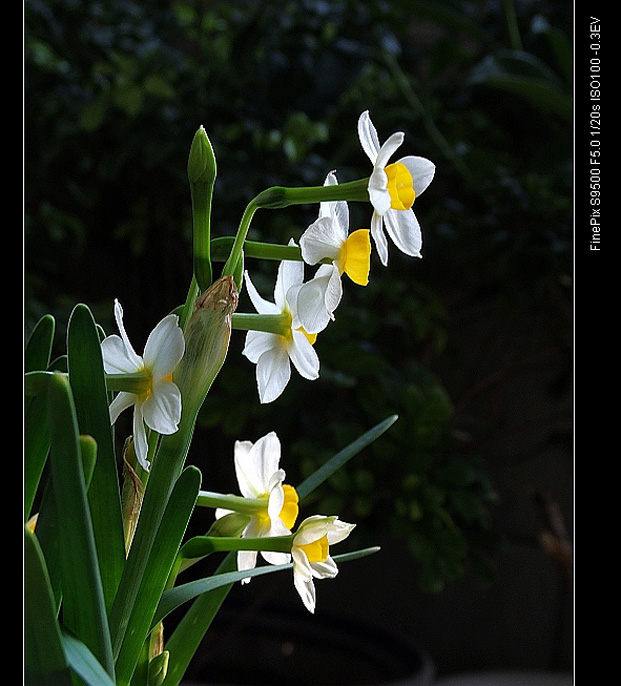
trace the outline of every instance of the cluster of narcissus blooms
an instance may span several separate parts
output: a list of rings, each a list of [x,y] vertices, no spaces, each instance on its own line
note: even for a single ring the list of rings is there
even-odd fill
[[[364,111],[357,122],[360,144],[374,166],[368,184],[368,195],[373,208],[370,230],[361,228],[349,234],[349,214],[347,201],[321,202],[317,220],[304,232],[299,241],[304,263],[319,266],[313,278],[305,283],[303,263],[282,262],[279,267],[274,293],[274,302],[263,300],[246,274],[248,290],[252,303],[259,314],[282,314],[284,323],[282,333],[249,331],[243,353],[256,367],[256,377],[260,401],[267,404],[280,396],[290,379],[292,363],[302,377],[311,380],[319,377],[319,359],[313,347],[317,336],[334,318],[334,313],[342,297],[341,277],[345,273],[355,284],[364,285],[368,284],[372,236],[382,265],[388,265],[387,233],[397,248],[407,255],[420,257],[422,244],[421,229],[412,208],[415,198],[425,190],[433,179],[435,168],[433,163],[422,157],[406,156],[388,165],[391,157],[404,140],[403,132],[394,133],[381,146],[369,113]],[[329,172],[324,185],[337,185],[335,172]]]
[[[373,165],[367,188],[373,211],[370,228],[349,232],[349,209],[345,200],[319,202],[319,215],[298,240],[302,261],[285,260],[279,264],[272,301],[264,300],[246,272],[245,279],[250,299],[259,315],[277,315],[279,323],[276,331],[248,330],[243,354],[256,366],[256,377],[260,401],[266,404],[279,398],[291,377],[291,362],[302,377],[311,380],[318,378],[320,364],[314,345],[317,335],[333,320],[343,292],[342,277],[345,273],[352,282],[363,286],[368,284],[372,238],[383,266],[388,262],[387,234],[398,249],[408,255],[419,257],[422,243],[420,227],[412,210],[413,200],[425,190],[433,178],[435,167],[428,159],[408,155],[389,165],[389,160],[404,140],[404,134],[398,131],[381,144],[368,112],[363,112],[358,121],[358,133],[361,145]],[[290,532],[297,515],[297,497],[294,490],[283,483],[284,472],[278,468],[280,446],[275,435],[270,434],[256,443],[238,442],[235,448],[235,461],[239,486],[244,497],[258,500],[263,504],[249,520],[241,536],[251,538],[293,535],[290,553],[262,551],[262,556],[272,564],[292,557],[295,585],[307,608],[315,609],[313,578],[333,577],[338,570],[328,553],[328,546],[345,538],[354,526],[332,517],[312,517],[301,523],[295,536]],[[185,340],[177,315],[167,315],[149,335],[142,357],[135,352],[125,331],[121,305],[116,301],[114,311],[120,335],[110,335],[101,342],[105,373],[125,377],[125,385],[110,404],[110,417],[113,424],[123,410],[133,407],[133,441],[136,458],[143,469],[149,471],[147,428],[158,434],[168,435],[177,431],[181,417],[181,393],[171,376],[184,354]],[[249,550],[238,553],[239,570],[253,568],[258,552]],[[318,267],[312,279],[304,281],[305,264]],[[338,185],[335,172],[329,172],[323,186]]]
[[[236,441],[234,449],[235,470],[240,491],[243,497],[255,505],[250,512],[244,507],[247,522],[241,534],[242,538],[265,538],[279,536],[291,536],[290,553],[263,550],[259,553],[270,564],[282,564],[292,561],[294,585],[307,609],[312,613],[315,608],[315,596],[314,579],[334,578],[339,571],[329,552],[329,546],[345,539],[355,526],[344,522],[337,518],[317,515],[305,519],[293,535],[292,530],[298,515],[298,497],[294,487],[284,483],[285,473],[280,467],[281,449],[280,442],[275,433],[271,432],[254,443],[247,441]],[[237,566],[240,571],[255,568],[258,554],[256,550],[243,550],[238,552]],[[219,508],[216,512],[216,518],[220,519],[235,513],[231,510]]]

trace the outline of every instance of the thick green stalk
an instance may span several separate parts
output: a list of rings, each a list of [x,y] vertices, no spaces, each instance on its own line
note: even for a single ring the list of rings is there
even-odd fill
[[[251,221],[257,209],[278,209],[287,207],[291,205],[317,203],[327,201],[356,201],[369,202],[368,185],[369,178],[365,178],[341,184],[306,187],[287,187],[277,186],[266,189],[257,195],[247,206],[242,217],[229,257],[223,269],[223,275],[233,275],[240,262],[242,255]]]
[[[291,316],[287,314],[281,314],[269,315],[250,313],[235,313],[232,318],[232,328],[238,330],[247,331],[251,330],[277,334],[278,335],[286,336],[291,329]]]
[[[180,389],[182,398],[182,413],[178,431],[171,435],[162,435],[149,475],[139,518],[123,575],[111,614],[111,630],[115,655],[120,650],[155,538],[174,485],[183,468],[192,438],[198,413],[211,385],[222,367],[228,350],[231,328],[231,315],[237,305],[237,292],[232,277],[218,280],[202,295],[196,300],[193,313],[184,330],[186,344],[185,355],[173,373],[173,379]]]

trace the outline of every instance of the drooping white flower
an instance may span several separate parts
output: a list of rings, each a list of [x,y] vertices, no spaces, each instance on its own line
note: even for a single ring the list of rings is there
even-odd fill
[[[298,514],[298,497],[294,487],[284,483],[285,471],[279,467],[281,452],[280,442],[275,432],[271,432],[254,443],[247,441],[236,441],[234,449],[234,458],[236,475],[241,495],[252,501],[249,521],[241,535],[246,538],[289,536]],[[256,565],[257,551],[238,551],[238,570],[253,569]],[[271,564],[286,564],[290,558],[289,553],[261,551],[262,557]],[[218,520],[232,512],[218,507],[215,515]]]
[[[137,354],[130,343],[123,324],[123,311],[119,302],[115,299],[114,312],[120,336],[113,334],[101,341],[104,369],[107,374],[136,374],[136,392],[120,391],[110,405],[110,419],[113,424],[122,411],[134,406],[133,437],[135,454],[142,467],[148,470],[150,465],[147,459],[148,447],[145,425],[161,434],[171,434],[177,431],[181,415],[181,395],[178,387],[172,380],[172,373],[184,354],[185,344],[183,333],[178,324],[178,317],[172,314],[163,318],[150,334],[145,345],[143,356]]]
[[[343,273],[347,274],[350,279],[361,286],[368,283],[371,247],[368,229],[360,229],[349,234],[349,210],[346,200],[345,201],[321,202],[318,219],[310,225],[300,238],[300,247],[303,260],[310,265],[315,265],[330,259],[330,264],[321,264],[313,279],[300,287],[297,293],[298,307],[303,328],[310,333],[316,333],[324,329],[330,321],[334,319],[334,312],[341,300],[343,291],[341,279]],[[335,173],[330,171],[323,185],[336,185],[337,181]]]
[[[394,163],[388,164],[390,158],[404,140],[404,132],[395,132],[381,145],[375,128],[369,116],[369,112],[365,111],[360,116],[358,122],[358,136],[363,149],[373,164],[373,171],[370,177],[368,187],[369,196],[374,209],[371,225],[371,234],[375,242],[382,264],[386,265],[388,260],[388,248],[384,229],[398,248],[407,255],[421,257],[422,237],[420,227],[412,208],[415,198],[423,192],[431,182],[435,173],[435,165],[426,158],[414,156],[406,156]]]
[[[355,525],[344,522],[335,517],[326,517],[317,515],[308,518],[302,522],[293,540],[292,551],[294,585],[307,609],[312,613],[315,609],[316,597],[314,579],[334,578],[339,571],[336,564],[329,554],[329,546],[344,540],[351,532]]]
[[[254,286],[247,273],[245,275],[249,296],[258,314],[278,315],[282,317],[281,333],[272,333],[261,331],[248,330],[243,354],[252,362],[256,364],[256,379],[261,403],[270,403],[280,396],[290,379],[292,363],[303,378],[313,380],[319,377],[319,359],[313,347],[316,336],[307,333],[300,323],[297,298],[289,295],[295,293],[302,284],[304,275],[304,262],[287,260],[280,262],[274,292],[274,302],[270,302],[262,298]]]

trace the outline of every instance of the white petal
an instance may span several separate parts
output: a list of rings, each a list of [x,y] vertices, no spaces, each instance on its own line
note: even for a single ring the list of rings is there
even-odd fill
[[[114,315],[121,337],[126,348],[127,358],[133,361],[134,368],[139,368],[142,363],[142,358],[136,354],[132,346],[126,333],[123,321],[123,310],[121,305],[117,299],[115,299],[114,310]]]
[[[338,519],[334,519],[328,526],[328,533],[327,533],[329,545],[333,545],[342,541],[348,537],[351,532],[355,527],[355,525],[342,521]]]
[[[417,197],[424,192],[434,178],[435,170],[435,165],[426,158],[414,156],[407,156],[402,158],[398,161],[407,167],[412,177],[414,190]]]
[[[301,598],[303,603],[308,610],[313,613],[315,609],[316,599],[315,589],[310,566],[305,554],[301,551],[295,548],[292,550],[293,566],[293,574],[294,586]]]
[[[171,314],[162,319],[150,334],[145,345],[144,356],[144,362],[152,371],[154,379],[159,380],[171,374],[184,355],[185,341],[183,333],[178,324],[178,315]]]
[[[138,403],[135,407],[133,419],[133,445],[135,454],[138,461],[147,472],[150,468],[150,464],[147,459],[148,453],[148,444],[146,435],[146,431],[143,419],[141,408]]]
[[[396,132],[391,135],[382,145],[378,153],[374,168],[383,168],[388,164],[390,159],[394,153],[403,143],[405,136],[403,132]]]
[[[338,247],[346,239],[349,231],[349,209],[346,201],[325,201],[320,203],[319,218],[330,218],[333,223],[333,232],[336,237]],[[327,176],[324,185],[339,185],[334,172],[330,172]]]
[[[310,563],[310,565],[314,578],[323,579],[336,577],[338,573],[338,569],[336,564],[332,558],[328,556],[328,558],[323,562],[316,562]]]
[[[315,277],[299,289],[295,306],[296,317],[293,323],[294,328],[302,327],[307,333],[312,334],[322,331],[333,317],[332,312],[338,303],[334,304],[336,294],[328,290],[336,288],[332,282],[332,275],[336,272],[336,280],[340,287],[341,281],[337,269],[330,265],[325,265],[328,269],[321,275]],[[328,301],[332,309],[328,307]]]
[[[260,402],[264,404],[273,401],[281,395],[289,381],[291,372],[289,358],[285,345],[279,345],[263,353],[258,359],[256,369],[256,376],[259,394]]]
[[[119,415],[126,409],[134,405],[137,401],[137,396],[134,394],[126,392],[119,392],[109,406],[110,418],[111,424],[115,423]]]
[[[234,447],[234,462],[236,475],[241,495],[247,498],[255,498],[263,495],[266,491],[258,473],[251,454],[253,444],[248,441],[236,441]]]
[[[133,350],[128,350],[123,340],[118,335],[114,334],[107,337],[102,341],[101,346],[104,368],[105,372],[109,374],[124,373],[133,373],[144,368],[143,360],[133,353]]]
[[[289,563],[291,558],[290,554],[282,552],[268,551],[262,551],[261,555],[265,561],[272,565],[276,565],[285,564]]]
[[[178,387],[173,382],[167,381],[154,382],[152,392],[148,399],[142,404],[142,410],[145,422],[149,428],[161,434],[168,435],[174,433],[178,430],[178,426],[181,416],[181,394]]]
[[[258,314],[279,314],[281,310],[274,304],[262,298],[256,289],[250,278],[248,272],[245,272],[245,280],[248,294]]]
[[[249,457],[255,466],[255,469],[260,478],[263,488],[262,493],[266,495],[274,484],[274,476],[276,475],[278,481],[284,480],[284,472],[279,471],[279,465],[281,454],[281,447],[279,439],[275,432],[270,432],[255,442],[249,454]]]
[[[300,246],[303,259],[307,264],[312,265],[319,263],[323,259],[336,260],[339,256],[342,244],[346,237],[342,237],[339,226],[335,227],[333,217],[324,216],[319,218],[309,226],[300,238]]]
[[[328,312],[330,313],[331,319],[334,319],[334,313],[342,298],[343,290],[341,276],[336,268],[330,270],[329,275],[329,281],[325,293],[325,305]],[[325,274],[328,274],[327,269]],[[320,273],[322,270],[320,267]]]
[[[384,215],[384,224],[390,237],[396,246],[404,253],[410,256],[421,257],[422,237],[419,224],[412,210],[391,210]]]
[[[319,359],[316,352],[308,339],[302,331],[292,330],[293,339],[289,347],[289,356],[294,365],[301,376],[309,380],[313,380],[319,377]]]
[[[242,352],[251,362],[256,363],[263,353],[281,345],[281,336],[267,332],[253,331],[248,331],[246,337],[245,346]]]
[[[303,283],[304,273],[304,263],[296,260],[285,260],[280,262],[274,292],[274,301],[280,312],[282,312],[286,305],[286,297],[287,293],[290,288]],[[289,241],[289,245],[294,245],[293,241]]]
[[[294,548],[312,543],[320,539],[324,536],[328,534],[328,530],[330,518],[320,515],[313,515],[305,519],[300,525],[294,539],[293,544]]]
[[[371,222],[371,236],[373,237],[380,260],[383,265],[386,266],[388,262],[388,246],[386,237],[384,231],[384,222],[382,217],[378,212],[374,212]]]
[[[374,208],[379,214],[383,214],[391,208],[391,197],[388,188],[388,178],[384,168],[376,168],[369,178],[368,190],[371,203]]]
[[[237,557],[237,566],[239,571],[243,571],[253,569],[256,565],[257,551],[239,551]],[[250,578],[241,580],[243,585],[250,582]]]
[[[379,141],[376,130],[372,122],[368,111],[364,111],[360,116],[358,122],[358,135],[362,148],[369,158],[372,164],[375,164],[380,147]]]

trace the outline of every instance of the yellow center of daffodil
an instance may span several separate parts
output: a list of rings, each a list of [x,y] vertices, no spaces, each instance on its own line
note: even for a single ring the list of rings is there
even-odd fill
[[[284,502],[280,512],[279,517],[287,528],[291,529],[295,523],[299,512],[299,497],[294,487],[284,483],[282,486],[284,493]],[[264,524],[269,526],[270,520],[267,508],[268,496],[266,495],[261,497],[265,499],[265,507],[254,515]]]
[[[287,484],[283,484],[283,488],[285,497],[283,506],[280,513],[280,518],[288,529],[292,529],[298,515],[299,509],[299,497],[294,487]]]
[[[327,535],[324,535],[323,537],[313,542],[298,546],[307,556],[309,562],[325,562],[328,556],[329,551],[329,547]]]
[[[406,210],[412,207],[415,197],[415,192],[413,188],[413,180],[410,172],[404,164],[398,162],[389,165],[385,167],[385,171],[388,177],[388,188],[391,199],[391,209]]]
[[[371,251],[370,232],[368,229],[361,229],[351,233],[342,245],[338,259],[336,263],[339,270],[340,274],[346,273],[353,282],[359,285],[367,285],[370,268],[370,255]]]

